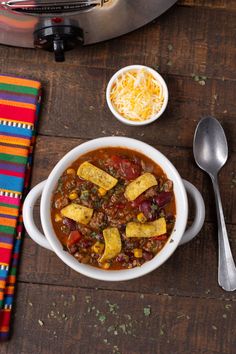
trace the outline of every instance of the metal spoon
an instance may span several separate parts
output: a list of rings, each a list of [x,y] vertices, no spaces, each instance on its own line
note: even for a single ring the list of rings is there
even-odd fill
[[[219,122],[214,117],[206,117],[201,120],[196,128],[193,145],[193,150],[196,163],[201,169],[208,173],[212,181],[215,194],[216,207],[218,224],[219,261],[218,268],[218,283],[225,291],[232,291],[236,289],[236,267],[232,255],[228,238],[224,217],[218,182],[218,173],[227,161],[228,155],[228,149],[226,137],[223,129]]]

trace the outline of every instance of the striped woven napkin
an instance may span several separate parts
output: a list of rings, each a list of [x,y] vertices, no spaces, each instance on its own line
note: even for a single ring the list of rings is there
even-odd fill
[[[22,203],[29,181],[33,147],[35,138],[35,126],[37,119],[40,104],[41,94],[41,84],[37,81],[29,80],[10,76],[0,75],[0,340],[7,340],[10,335],[10,321],[13,299],[15,288],[17,268],[19,261],[21,242],[22,244],[22,228],[23,228],[21,211]]]

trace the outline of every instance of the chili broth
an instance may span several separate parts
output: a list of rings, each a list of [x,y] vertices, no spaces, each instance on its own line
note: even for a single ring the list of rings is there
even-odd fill
[[[112,147],[92,151],[78,158],[61,176],[52,197],[51,216],[54,230],[58,238],[67,251],[71,254],[80,262],[104,269],[129,269],[141,265],[150,260],[164,247],[174,228],[176,211],[175,200],[173,185],[159,165],[139,152],[118,147]],[[115,178],[117,182],[113,188],[106,190],[93,183],[78,176],[78,169],[84,162],[88,162]],[[130,238],[126,236],[126,228],[128,223],[149,225],[162,218],[165,223],[166,233],[151,237],[134,237]],[[125,193],[127,186],[144,174],[152,174],[157,183],[143,192],[133,201],[126,200]],[[100,261],[106,252],[107,247],[104,237],[104,230],[113,228],[120,236],[120,247],[114,257],[103,262]],[[90,218],[87,224],[81,223],[63,215],[63,211],[72,204],[74,208],[79,206],[89,211]]]

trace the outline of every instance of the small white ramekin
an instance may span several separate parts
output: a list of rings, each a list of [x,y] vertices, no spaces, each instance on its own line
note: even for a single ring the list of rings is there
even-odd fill
[[[141,126],[149,124],[153,122],[159,118],[163,113],[165,110],[167,106],[169,96],[168,91],[168,89],[165,81],[161,75],[158,72],[151,68],[147,66],[139,65],[130,65],[132,66],[127,66],[121,69],[114,74],[110,80],[107,86],[106,93],[106,98],[108,106],[112,113],[119,121],[128,125],[137,126]],[[116,110],[111,101],[110,97],[110,93],[115,81],[119,76],[128,71],[135,70],[142,70],[140,69],[144,69],[151,73],[159,82],[161,85],[163,89],[164,101],[161,110],[155,114],[155,115],[148,119],[143,121],[133,121],[128,119],[124,117]]]

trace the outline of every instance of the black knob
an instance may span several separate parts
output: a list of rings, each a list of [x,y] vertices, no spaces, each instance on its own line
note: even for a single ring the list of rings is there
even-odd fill
[[[43,49],[49,51],[54,52],[55,56],[55,60],[58,62],[62,62],[65,60],[64,53],[65,51],[73,49],[79,42],[83,43],[83,33],[81,29],[77,27],[71,26],[59,25],[51,26],[38,29],[34,32],[34,36],[35,40],[34,41],[35,47]]]
[[[60,39],[60,36],[59,38],[55,38],[53,41],[53,48],[55,56],[55,61],[58,62],[63,62],[65,60],[64,51],[64,43],[63,39]]]

